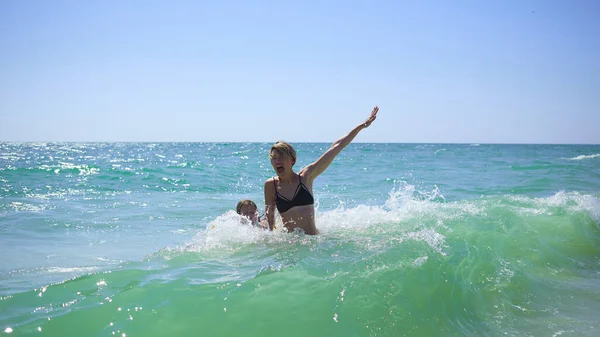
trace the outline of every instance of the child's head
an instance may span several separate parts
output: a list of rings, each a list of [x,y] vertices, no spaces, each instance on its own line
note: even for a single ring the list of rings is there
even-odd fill
[[[253,224],[259,222],[257,208],[256,204],[253,201],[246,199],[238,202],[236,209],[237,213],[249,219]]]

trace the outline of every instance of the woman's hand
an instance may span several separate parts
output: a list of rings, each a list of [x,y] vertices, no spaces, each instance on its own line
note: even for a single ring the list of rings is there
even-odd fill
[[[372,111],[369,117],[365,122],[361,124],[362,128],[366,128],[376,119],[378,110],[379,110],[378,106],[375,106]]]

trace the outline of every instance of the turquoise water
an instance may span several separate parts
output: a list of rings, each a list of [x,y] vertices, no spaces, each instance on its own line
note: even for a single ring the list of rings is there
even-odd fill
[[[270,143],[0,143],[0,334],[15,336],[309,336],[597,336],[600,326],[600,145],[350,144],[314,184],[319,236],[264,231],[240,225],[233,210],[238,200],[249,197],[263,207],[262,183],[274,173],[266,157]],[[316,159],[330,144],[297,143],[298,169]]]

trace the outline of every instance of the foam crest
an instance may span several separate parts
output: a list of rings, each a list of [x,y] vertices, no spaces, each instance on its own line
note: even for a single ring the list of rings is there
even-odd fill
[[[579,160],[590,159],[599,158],[600,156],[600,154],[594,154],[590,155],[580,155],[572,158],[568,158],[568,160],[573,160],[577,161]]]
[[[184,249],[186,251],[208,253],[234,253],[246,246],[264,242],[266,236],[273,235],[282,231],[278,230],[273,232],[269,232],[257,227],[252,226],[243,218],[234,211],[228,211],[207,224],[205,228],[194,235],[191,243],[187,245]]]
[[[418,241],[425,242],[432,248],[440,254],[442,255],[446,255],[442,250],[444,247],[445,240],[445,236],[439,233],[431,228],[427,228],[415,232],[411,232],[407,233],[406,238]]]
[[[345,208],[343,204],[334,210],[317,213],[317,227],[324,232],[335,231],[347,229],[358,230],[363,230],[371,228],[378,229],[382,224],[386,225],[387,230],[398,231],[412,230],[416,226],[420,226],[424,223],[429,223],[436,227],[444,227],[444,221],[464,216],[481,214],[484,210],[481,205],[471,202],[446,202],[445,198],[437,186],[430,191],[420,191],[413,185],[405,183],[400,183],[391,190],[388,198],[382,206],[370,206],[362,205],[352,208]]]
[[[499,208],[528,217],[556,212],[587,212],[595,221],[600,222],[600,199],[594,196],[581,194],[576,192],[559,192],[549,197],[539,198],[524,196],[509,196],[447,202],[437,186],[429,191],[420,191],[413,185],[402,183],[394,187],[383,205],[360,205],[347,209],[342,202],[336,209],[321,211],[316,208],[316,223],[320,234],[316,237],[293,233],[288,234],[276,216],[278,230],[271,232],[242,223],[240,216],[233,211],[228,211],[210,222],[194,236],[191,243],[182,250],[214,255],[235,253],[251,247],[276,248],[281,245],[311,244],[333,240],[338,240],[359,245],[365,249],[382,251],[409,242],[422,242],[441,255],[445,255],[446,241],[447,236],[454,236],[453,231],[463,232],[478,229],[470,227],[474,222],[478,223],[481,217],[493,221]]]
[[[17,212],[40,212],[45,210],[49,207],[48,206],[43,204],[34,204],[19,202],[11,202],[9,205],[11,209]]]
[[[472,205],[462,203],[441,203],[443,196],[437,187],[427,192],[418,191],[413,185],[404,184],[390,191],[390,196],[383,206],[358,205],[352,208],[346,208],[342,205],[335,209],[322,212],[316,210],[316,223],[320,234],[315,237],[296,233],[288,234],[277,217],[277,229],[271,232],[242,223],[242,218],[233,211],[228,211],[210,222],[192,238],[192,242],[181,249],[190,252],[199,252],[210,255],[231,254],[256,245],[263,247],[278,247],[280,243],[304,245],[331,239],[339,239],[376,249],[394,246],[406,240],[419,241],[424,243],[440,254],[444,255],[443,250],[445,236],[439,232],[450,230],[444,225],[444,219],[450,219],[469,213],[476,213],[481,211]],[[382,235],[387,236],[378,243]]]
[[[386,201],[384,206],[392,211],[408,205],[414,202],[427,201],[445,201],[445,198],[437,186],[436,185],[432,191],[418,191],[415,186],[402,181],[394,181],[394,186],[390,192],[389,197]]]
[[[46,171],[53,171],[56,175],[63,171],[70,172],[76,172],[80,175],[85,176],[99,174],[100,169],[95,167],[91,167],[85,164],[78,165],[66,162],[60,162],[59,165],[41,165],[39,168]]]
[[[90,273],[96,271],[100,269],[99,267],[49,267],[42,270],[48,273],[74,273],[72,274]]]
[[[524,196],[510,196],[507,198],[524,204],[521,210],[522,213],[531,213],[542,214],[540,213],[552,214],[554,208],[563,208],[572,213],[579,212],[587,212],[596,222],[600,222],[600,198],[592,195],[584,194],[577,192],[570,192],[560,191],[549,197],[532,198]]]

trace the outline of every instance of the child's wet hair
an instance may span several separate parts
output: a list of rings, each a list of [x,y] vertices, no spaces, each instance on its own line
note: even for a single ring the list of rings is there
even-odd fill
[[[250,205],[257,209],[257,206],[252,200],[246,199],[239,201],[236,208],[236,212],[241,215],[242,207],[246,205]]]

